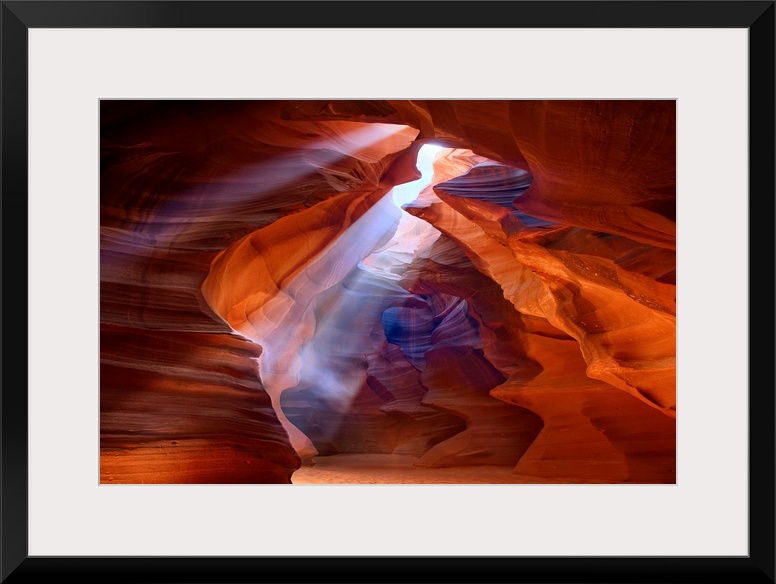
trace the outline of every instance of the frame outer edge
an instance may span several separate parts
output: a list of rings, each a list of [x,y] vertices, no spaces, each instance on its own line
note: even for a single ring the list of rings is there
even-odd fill
[[[27,189],[28,185],[27,134],[27,26],[4,1],[1,9],[2,31],[2,105],[0,112],[3,130],[0,151],[2,155],[2,211],[5,217],[13,217],[13,226],[9,220],[3,221],[3,239],[0,249],[11,250],[10,241],[27,241]],[[0,507],[3,511],[0,526],[0,579],[4,580],[27,559],[27,439],[28,433],[27,366],[9,367],[7,358],[0,388],[0,398],[2,405],[2,428],[0,432],[0,474],[1,478]],[[13,274],[14,285],[3,288],[0,274],[0,299],[5,295],[4,329],[14,331],[13,347],[5,346],[14,351],[21,349],[27,355],[27,254],[2,253],[4,275]]]

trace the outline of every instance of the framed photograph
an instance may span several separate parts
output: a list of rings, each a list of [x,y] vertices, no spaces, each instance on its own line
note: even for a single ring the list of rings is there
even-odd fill
[[[774,2],[380,2],[2,1],[2,180],[5,352],[2,394],[2,582],[242,582],[286,579],[301,582],[774,582]]]

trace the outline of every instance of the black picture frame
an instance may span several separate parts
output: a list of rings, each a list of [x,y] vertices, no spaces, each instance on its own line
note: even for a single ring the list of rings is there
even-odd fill
[[[2,380],[2,557],[0,578],[7,583],[68,581],[125,583],[134,582],[361,582],[676,582],[735,583],[774,582],[774,128],[774,1],[466,1],[440,2],[216,1],[27,1],[2,1],[2,261],[5,284],[2,288],[3,357]],[[515,21],[522,28],[644,28],[744,28],[749,30],[749,302],[750,325],[749,364],[749,557],[124,557],[29,557],[27,549],[27,463],[28,415],[27,392],[28,329],[27,244],[28,239],[27,80],[27,31],[36,27],[80,28],[277,27],[453,27],[502,28]]]

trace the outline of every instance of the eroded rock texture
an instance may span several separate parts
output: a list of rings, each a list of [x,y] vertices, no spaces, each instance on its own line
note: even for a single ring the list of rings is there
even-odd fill
[[[516,482],[675,482],[675,103],[671,101],[319,101],[101,102],[101,482],[289,482],[295,469],[319,456],[362,453],[412,455],[418,468],[512,467]],[[439,144],[432,179],[420,180],[421,193],[412,203],[396,203],[392,188],[421,178],[415,159],[425,143]]]

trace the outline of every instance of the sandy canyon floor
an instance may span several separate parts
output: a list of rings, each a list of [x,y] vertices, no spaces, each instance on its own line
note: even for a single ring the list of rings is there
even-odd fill
[[[302,467],[293,474],[292,480],[293,484],[500,484],[573,483],[579,481],[567,480],[549,480],[517,475],[512,472],[512,468],[500,466],[479,466],[448,468],[424,468],[414,466],[415,456],[391,454],[340,454],[331,456],[320,456],[313,459],[315,465]]]

